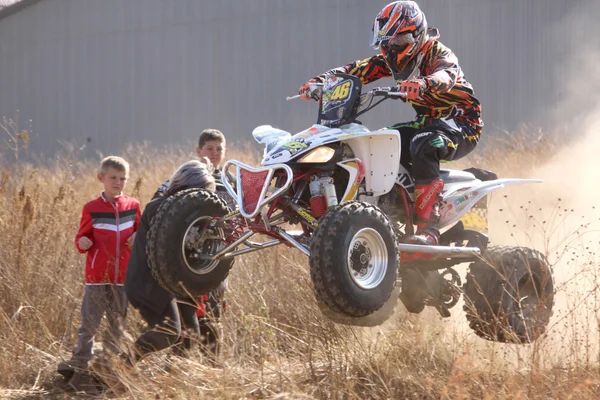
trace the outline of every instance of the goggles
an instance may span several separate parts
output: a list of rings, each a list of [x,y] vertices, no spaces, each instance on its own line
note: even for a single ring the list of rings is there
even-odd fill
[[[381,44],[380,48],[386,52],[402,53],[415,44],[415,40],[411,32],[406,32],[397,35],[385,44]]]

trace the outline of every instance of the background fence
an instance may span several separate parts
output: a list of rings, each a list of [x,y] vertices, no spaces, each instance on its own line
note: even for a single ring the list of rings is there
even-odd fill
[[[0,11],[0,89],[0,115],[13,118],[17,113],[25,125],[32,124],[31,150],[51,154],[67,141],[86,148],[84,153],[117,152],[125,143],[147,141],[157,144],[178,143],[194,139],[202,128],[217,127],[233,139],[247,138],[255,126],[268,123],[295,132],[316,121],[316,106],[310,102],[285,102],[285,96],[293,94],[306,79],[333,67],[375,54],[368,46],[373,18],[388,1],[335,0],[23,0],[29,4],[15,12]],[[430,25],[440,28],[442,42],[453,49],[484,107],[485,135],[492,135],[503,129],[510,131],[525,123],[548,128],[559,119],[566,122],[573,114],[556,112],[563,94],[564,81],[575,75],[594,75],[595,67],[582,62],[573,67],[570,59],[590,51],[585,45],[599,36],[600,1],[572,0],[420,0]],[[388,102],[362,120],[372,128],[412,118],[413,111],[399,102]],[[389,80],[376,83],[384,87],[394,83]]]

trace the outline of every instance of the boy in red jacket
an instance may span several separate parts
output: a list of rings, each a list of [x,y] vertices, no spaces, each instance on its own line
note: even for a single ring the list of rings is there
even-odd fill
[[[102,159],[98,179],[105,188],[98,198],[87,203],[83,208],[80,227],[75,239],[75,245],[80,253],[87,253],[85,274],[86,284],[81,309],[81,324],[78,330],[78,344],[74,349],[71,361],[60,363],[57,371],[69,379],[76,369],[85,370],[92,356],[94,337],[105,313],[108,321],[108,328],[103,337],[104,349],[116,353],[120,352],[117,342],[122,334],[127,308],[127,300],[123,288],[124,279],[135,235],[141,215],[139,201],[122,194],[129,172],[129,165],[123,158],[112,156]]]

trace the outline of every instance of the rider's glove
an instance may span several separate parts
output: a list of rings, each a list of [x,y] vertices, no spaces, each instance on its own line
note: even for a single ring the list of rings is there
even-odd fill
[[[399,86],[399,91],[406,93],[406,99],[411,100],[415,100],[420,98],[426,88],[426,84],[425,80],[417,78],[413,78],[408,80],[402,81]]]
[[[316,77],[309,80],[304,84],[300,87],[298,92],[301,97],[301,99],[305,100],[309,100],[313,99],[318,101],[319,99],[317,92],[311,94],[311,90],[310,86],[317,83],[321,83],[323,82],[322,78],[318,77]]]

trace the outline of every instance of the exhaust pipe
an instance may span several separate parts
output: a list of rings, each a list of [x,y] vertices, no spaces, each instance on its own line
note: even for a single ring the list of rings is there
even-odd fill
[[[436,258],[449,256],[456,257],[461,257],[468,258],[481,255],[481,250],[476,247],[460,247],[444,246],[422,245],[407,244],[399,243],[398,247],[401,253],[419,253],[432,254]]]

